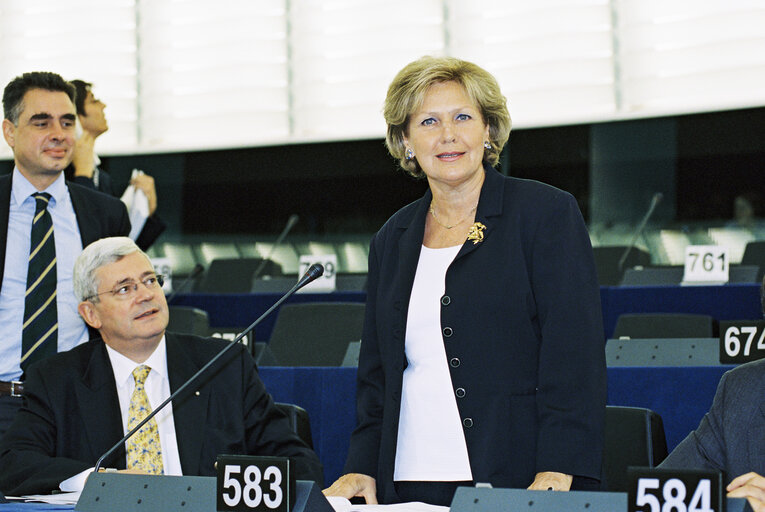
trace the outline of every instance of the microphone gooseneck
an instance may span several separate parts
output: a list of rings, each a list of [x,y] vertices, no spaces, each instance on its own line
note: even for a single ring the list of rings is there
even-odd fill
[[[178,287],[174,289],[166,299],[168,305],[172,300],[179,292],[185,288],[204,270],[204,266],[198,263],[194,267],[191,272],[181,283]]]
[[[648,221],[653,214],[656,208],[663,198],[663,194],[660,192],[656,192],[652,197],[650,206],[637,228],[628,246],[622,255],[618,263],[618,270],[621,272],[628,256],[631,251],[635,246],[638,238],[642,233]]]
[[[252,281],[258,278],[277,247],[281,244],[287,235],[299,220],[299,216],[293,213],[288,219],[284,228],[274,243],[253,274]]]
[[[201,368],[148,415],[97,460],[94,468],[94,472],[98,472],[106,458],[110,456],[144,425],[211,366],[224,355],[265,318],[288,298],[298,290],[316,279],[322,275],[324,271],[323,266],[317,263],[310,266],[306,272],[296,284],[265,312],[242,332],[229,344],[225,347]]]

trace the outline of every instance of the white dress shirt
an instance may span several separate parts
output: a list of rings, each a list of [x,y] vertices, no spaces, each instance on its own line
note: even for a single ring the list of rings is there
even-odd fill
[[[22,330],[32,222],[36,207],[36,200],[30,195],[39,191],[14,167],[12,181],[4,269],[0,294],[0,381],[18,380],[22,373],[20,366],[22,347]],[[52,196],[48,208],[53,222],[56,253],[58,333],[57,337],[58,351],[66,351],[88,340],[88,330],[77,310],[78,302],[74,294],[72,280],[74,261],[83,248],[77,220],[62,172],[57,179],[44,191]]]
[[[167,368],[167,357],[164,335],[157,347],[150,357],[143,363],[137,363],[121,354],[107,345],[106,349],[110,359],[116,382],[124,434],[127,434],[128,413],[132,394],[135,387],[135,383],[132,373],[135,368],[142,365],[150,366],[151,370],[145,382],[145,388],[152,410],[170,396],[170,386]],[[182,472],[172,410],[172,403],[170,403],[155,416],[159,432],[163,463],[164,474],[181,476]],[[82,489],[88,474],[92,472],[93,467],[66,480],[60,484],[60,489],[64,491],[76,491]]]
[[[462,246],[434,249],[422,246],[409,303],[405,343],[405,351],[408,364],[404,372],[394,473],[394,481],[471,481],[472,476],[466,444],[449,370],[441,329],[441,298],[444,293],[446,272]]]

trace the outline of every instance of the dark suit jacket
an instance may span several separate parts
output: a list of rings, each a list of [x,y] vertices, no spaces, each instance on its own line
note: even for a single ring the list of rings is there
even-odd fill
[[[0,491],[10,495],[47,492],[57,488],[62,481],[94,465],[97,459],[124,435],[114,375],[104,344],[99,338],[30,366],[25,385],[27,404],[18,414],[11,427],[0,442]],[[214,463],[218,454],[240,454],[286,456],[293,458],[297,478],[323,482],[321,465],[317,456],[291,429],[287,419],[275,406],[258,375],[254,361],[242,346],[233,349],[173,401],[173,415],[183,475],[215,475]],[[182,334],[166,333],[167,360],[171,392],[175,390],[218,353],[227,342]],[[121,449],[104,464],[121,469],[126,467],[125,451]]]
[[[122,202],[117,199],[72,183],[67,183],[67,185],[79,227],[83,248],[101,238],[113,236],[127,236],[130,231],[130,223],[126,208]],[[3,278],[11,192],[12,174],[0,176],[0,287]]]
[[[148,217],[145,224],[136,240],[136,244],[145,252],[166,228],[164,221],[156,214]],[[99,185],[96,187],[93,179],[80,176],[73,176],[73,167],[70,172],[66,172],[67,179],[84,187],[99,191],[110,196],[116,196],[110,175],[106,172],[99,169]]]
[[[727,482],[740,475],[752,471],[765,475],[765,359],[742,365],[725,373],[721,379],[710,410],[701,421],[699,427],[685,438],[658,467],[678,469],[687,468],[714,469],[725,471],[727,475]]]
[[[466,242],[447,271],[445,294],[441,302],[441,325],[453,388],[465,388],[465,397],[456,399],[463,426],[474,480],[504,487],[528,487],[537,472],[554,471],[598,479],[600,475],[606,390],[603,329],[599,293],[589,238],[575,200],[569,194],[538,182],[504,177],[488,167],[475,218],[486,226],[483,243]],[[345,472],[357,472],[376,477],[378,497],[384,504],[398,500],[392,485],[405,355],[405,333],[410,294],[423,239],[425,220],[432,195],[428,190],[424,197],[397,212],[373,238],[370,250],[366,315],[358,372],[357,403],[358,425],[352,436]]]

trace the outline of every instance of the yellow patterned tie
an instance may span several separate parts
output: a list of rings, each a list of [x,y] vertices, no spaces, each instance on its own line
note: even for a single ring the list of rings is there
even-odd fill
[[[140,470],[152,474],[163,475],[163,468],[162,455],[157,421],[153,418],[127,441],[127,468]],[[145,365],[141,365],[132,372],[135,383],[135,388],[131,398],[128,414],[128,430],[132,429],[150,413],[151,409],[144,385],[151,368]]]

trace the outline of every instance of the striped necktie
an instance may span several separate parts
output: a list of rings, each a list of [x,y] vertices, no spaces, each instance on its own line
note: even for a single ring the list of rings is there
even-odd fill
[[[127,468],[140,470],[150,474],[162,475],[163,471],[162,455],[158,427],[156,419],[152,418],[126,442],[127,448]],[[135,368],[132,373],[135,383],[135,388],[131,398],[128,414],[128,431],[132,429],[146,417],[152,410],[145,389],[145,382],[152,368],[144,365]]]
[[[22,347],[21,368],[25,370],[29,364],[57,352],[57,333],[58,329],[56,299],[56,288],[57,280],[55,247],[52,218],[47,208],[51,195],[39,192],[32,195],[37,202],[31,230],[31,240],[22,335]]]

